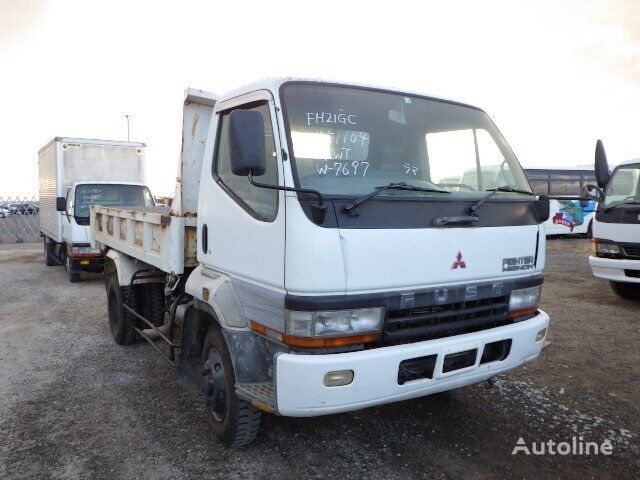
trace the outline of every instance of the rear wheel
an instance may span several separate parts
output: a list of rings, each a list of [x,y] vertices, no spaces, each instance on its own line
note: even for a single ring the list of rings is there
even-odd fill
[[[611,286],[613,290],[616,294],[622,298],[626,299],[635,300],[640,300],[640,284],[636,283],[620,282],[611,281]]]
[[[55,266],[59,264],[55,256],[55,243],[47,240],[46,236],[43,240],[44,248],[44,261],[46,266]]]
[[[211,426],[219,440],[229,447],[240,447],[253,441],[257,435],[260,426],[261,412],[250,403],[237,397],[235,393],[235,375],[227,346],[221,331],[218,327],[211,327],[204,343],[203,352],[203,392],[205,396]]]
[[[158,327],[164,324],[165,309],[164,292],[164,286],[160,283],[137,284],[135,288],[136,296],[136,304],[138,313],[151,322],[154,326]],[[148,325],[141,325],[143,322],[139,322],[142,329],[148,328]]]
[[[80,281],[81,280],[81,276],[80,272],[74,272],[70,271],[69,274],[69,280],[71,283],[75,283]]]
[[[126,311],[123,307],[129,300],[129,286],[121,287],[118,281],[117,274],[111,274],[105,279],[106,287],[109,324],[112,336],[117,344],[129,344],[136,340],[136,332],[132,323],[135,318],[130,312]],[[132,295],[129,305],[135,310],[136,308],[135,295]]]

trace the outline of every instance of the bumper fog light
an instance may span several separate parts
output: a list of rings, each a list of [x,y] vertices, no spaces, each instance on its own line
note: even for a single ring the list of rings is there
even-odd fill
[[[344,370],[342,371],[338,371],[328,372],[324,377],[324,383],[326,387],[343,386],[352,383],[354,376],[354,372],[351,370]]]
[[[538,342],[544,339],[546,335],[547,331],[546,327],[537,333],[536,337],[535,342]]]

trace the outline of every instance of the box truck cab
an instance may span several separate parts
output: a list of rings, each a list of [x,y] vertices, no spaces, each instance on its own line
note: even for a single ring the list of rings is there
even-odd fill
[[[104,268],[104,251],[100,248],[95,249],[90,246],[89,225],[89,209],[92,204],[97,204],[111,206],[133,206],[154,207],[154,200],[148,187],[142,184],[129,182],[98,181],[100,182],[75,182],[67,189],[66,196],[60,198],[59,209],[63,216],[63,238],[66,245],[65,266],[69,274],[71,281],[77,281],[81,271],[92,272],[102,272]]]
[[[536,199],[513,152],[485,112],[471,105],[407,92],[358,85],[306,80],[276,79],[249,85],[220,97],[189,89],[184,109],[181,169],[170,216],[143,214],[135,209],[91,207],[92,245],[107,247],[107,292],[110,329],[117,343],[129,343],[139,337],[169,349],[165,354],[173,364],[199,358],[204,396],[215,433],[230,446],[248,443],[257,433],[261,411],[288,416],[315,416],[344,412],[444,391],[487,380],[539,356],[550,318],[538,308],[545,260],[545,234],[541,225],[548,216],[548,199]],[[170,308],[165,324],[148,300],[150,289],[154,299],[167,291]],[[499,164],[508,174],[499,185],[485,186],[478,178]],[[479,173],[464,186],[452,181],[472,167]],[[138,230],[149,234],[137,244],[133,237]]]
[[[640,159],[631,160],[622,162],[610,173],[606,156],[602,142],[598,141],[596,149],[595,170],[598,185],[590,185],[585,188],[585,196],[600,202],[595,217],[593,228],[593,253],[588,259],[594,276],[609,280],[613,291],[622,298],[640,300]]]
[[[56,137],[39,151],[40,217],[40,228],[44,244],[44,259],[46,265],[65,265],[71,282],[79,281],[81,271],[101,271],[104,265],[104,251],[90,248],[89,231],[89,205],[98,202],[108,205],[130,205],[153,206],[153,198],[148,188],[143,185],[145,144],[136,142],[125,142],[106,140],[96,140],[62,137]]]

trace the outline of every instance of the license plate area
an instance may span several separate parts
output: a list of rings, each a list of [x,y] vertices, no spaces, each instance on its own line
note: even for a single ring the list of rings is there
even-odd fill
[[[410,381],[422,379],[432,379],[437,360],[437,355],[432,355],[414,358],[402,361],[399,366],[397,382],[400,385]]]
[[[478,350],[477,348],[463,351],[449,354],[444,357],[442,369],[443,374],[474,366],[476,361]]]

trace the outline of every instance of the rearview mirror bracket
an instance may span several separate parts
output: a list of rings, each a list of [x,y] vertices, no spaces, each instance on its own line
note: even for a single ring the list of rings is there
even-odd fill
[[[248,179],[251,184],[257,187],[278,190],[310,194],[316,196],[318,200],[317,204],[311,205],[311,210],[313,222],[318,225],[323,224],[326,217],[327,208],[324,204],[324,199],[322,195],[319,191],[311,189],[295,188],[276,185],[265,184],[257,182],[253,179],[253,171],[248,171]]]

